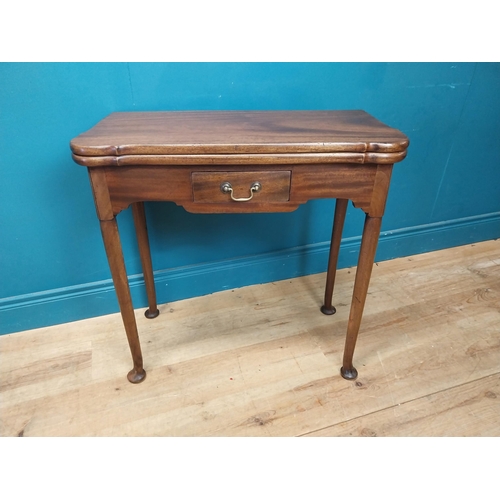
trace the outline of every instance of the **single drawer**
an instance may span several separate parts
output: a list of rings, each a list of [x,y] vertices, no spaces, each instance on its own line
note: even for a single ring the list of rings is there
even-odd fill
[[[220,171],[214,172],[192,172],[193,202],[198,203],[275,203],[289,201],[291,171],[232,171],[226,172]]]

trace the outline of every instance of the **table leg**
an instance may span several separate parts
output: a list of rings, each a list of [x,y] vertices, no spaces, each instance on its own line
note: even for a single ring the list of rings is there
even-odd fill
[[[145,312],[146,318],[151,319],[156,317],[160,314],[157,305],[155,287],[150,250],[145,213],[144,204],[143,202],[137,202],[132,204],[132,210],[139,248],[140,257],[142,266],[148,301],[149,308]]]
[[[332,298],[336,273],[340,246],[342,233],[347,209],[348,201],[347,199],[337,199],[336,201],[334,218],[327,273],[327,277],[325,291],[324,303],[321,308],[321,312],[327,315],[335,315],[336,309],[332,304]]]
[[[105,248],[118,300],[123,321],[131,352],[134,366],[127,376],[128,380],[132,383],[138,383],[143,381],[146,377],[146,373],[144,369],[140,344],[137,328],[126,271],[116,219],[106,220],[100,221],[101,229]]]
[[[341,370],[341,374],[343,378],[351,380],[356,379],[358,374],[352,363],[352,359],[359,330],[374,261],[380,232],[382,218],[366,216],[354,286],[344,352],[343,363]]]

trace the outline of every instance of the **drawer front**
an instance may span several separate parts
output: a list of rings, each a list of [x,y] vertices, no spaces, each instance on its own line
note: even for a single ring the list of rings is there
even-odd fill
[[[233,204],[240,203],[281,203],[289,201],[290,189],[291,171],[246,171],[242,172],[234,171],[226,172],[222,171],[212,172],[192,172],[193,203],[229,203]]]

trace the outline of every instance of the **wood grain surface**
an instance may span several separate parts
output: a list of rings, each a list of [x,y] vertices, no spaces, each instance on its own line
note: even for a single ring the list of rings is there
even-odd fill
[[[364,163],[383,163],[392,164],[405,158],[409,140],[403,133],[384,124],[364,111],[358,110],[338,111],[190,111],[168,112],[125,112],[113,113],[89,130],[72,140],[70,145],[75,162],[90,167],[112,165],[130,165],[235,163],[235,154],[240,163],[275,163],[310,163],[333,162]]]
[[[2,436],[448,436],[500,436],[500,241],[491,241],[380,263],[373,268],[372,283],[366,304],[355,365],[362,369],[356,382],[344,380],[339,374],[352,290],[353,268],[337,271],[334,301],[338,314],[329,317],[320,313],[325,275],[321,274],[233,290],[159,306],[161,315],[153,321],[144,318],[142,309],[135,312],[140,329],[148,376],[140,386],[129,384],[123,375],[130,367],[130,353],[123,339],[122,322],[117,314],[0,337],[0,420]]]

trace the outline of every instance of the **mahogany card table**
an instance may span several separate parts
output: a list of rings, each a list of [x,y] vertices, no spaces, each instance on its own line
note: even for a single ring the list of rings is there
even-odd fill
[[[366,214],[348,323],[341,374],[345,379],[354,379],[358,376],[352,360],[366,298],[388,192],[393,164],[405,158],[409,140],[403,133],[382,123],[364,111],[346,110],[342,111],[282,111],[120,112],[109,115],[91,129],[72,140],[70,145],[74,162],[87,167],[105,248],[133,361],[133,368],[127,375],[131,383],[140,383],[146,376],[116,219],[117,214],[131,205],[133,213],[149,306],[145,313],[147,319],[158,317],[155,289],[144,207],[144,201],[171,201],[194,213],[291,212],[311,199],[336,198],[324,302],[320,311],[330,315],[335,313],[332,298],[342,232],[348,200]]]

